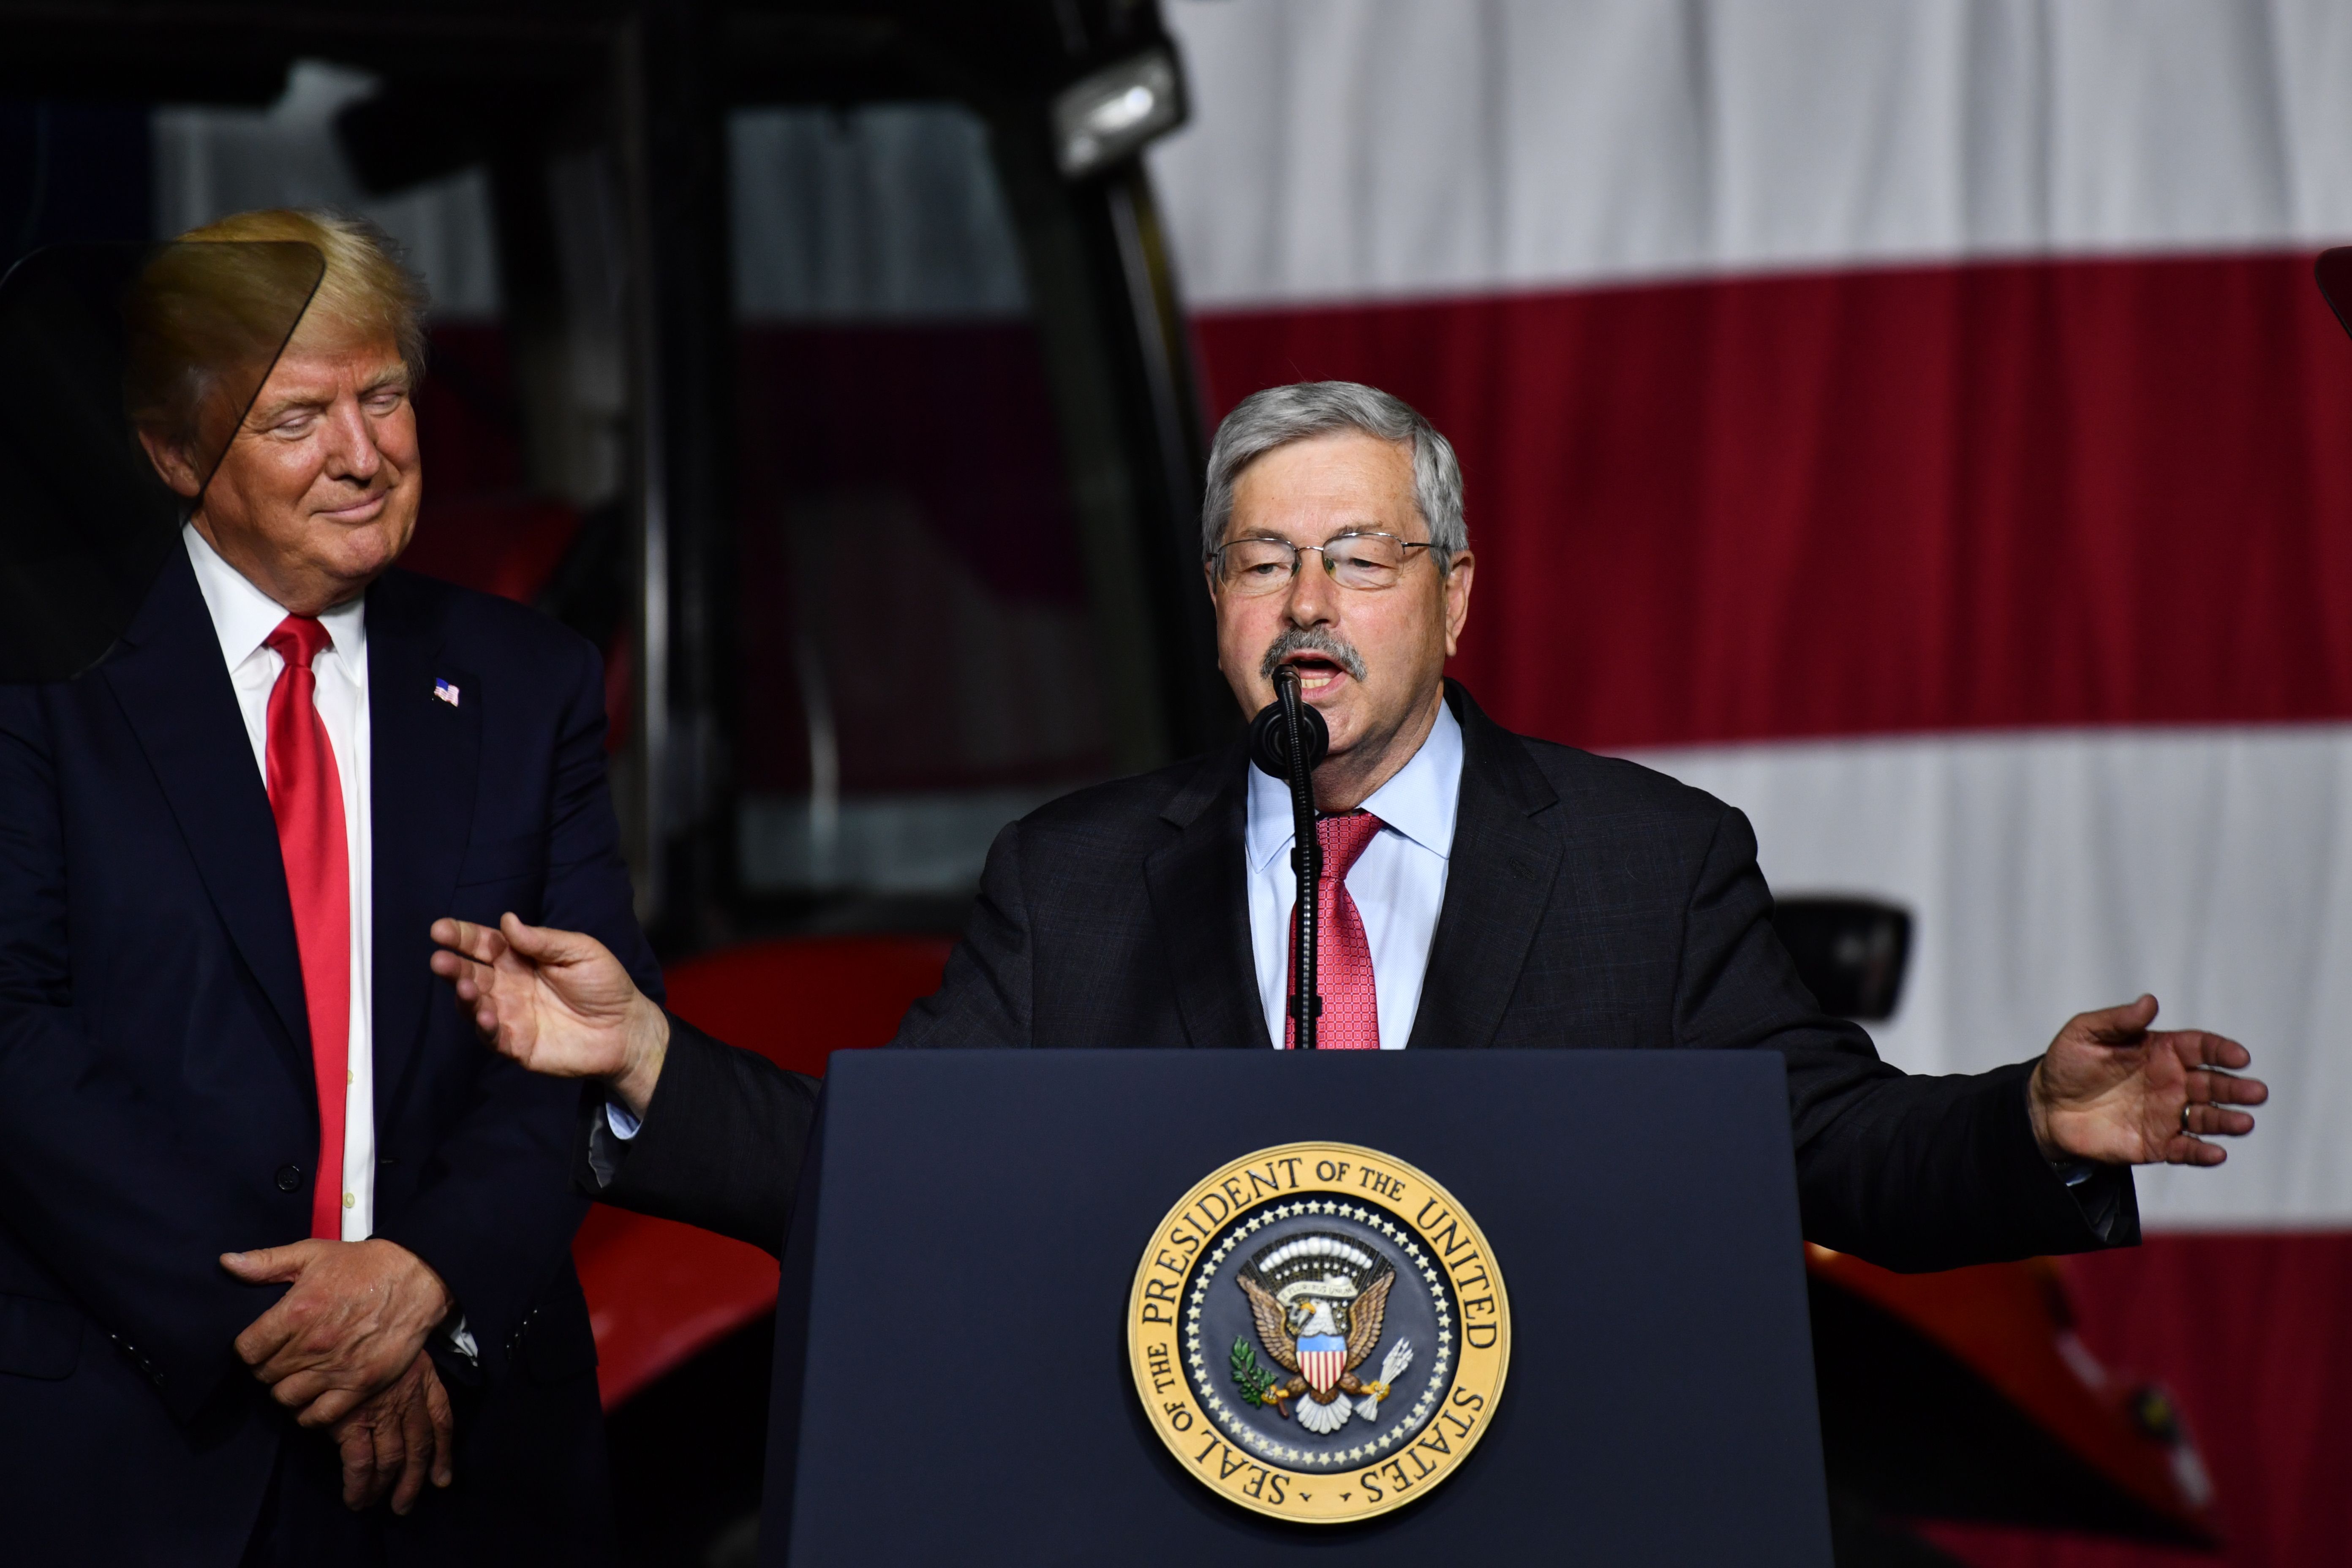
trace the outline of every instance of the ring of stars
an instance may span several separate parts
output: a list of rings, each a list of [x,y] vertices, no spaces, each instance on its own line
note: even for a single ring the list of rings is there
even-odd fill
[[[1309,1200],[1261,1206],[1227,1228],[1198,1264],[1186,1306],[1185,1357],[1199,1402],[1226,1437],[1263,1457],[1307,1472],[1340,1470],[1406,1446],[1429,1420],[1443,1399],[1454,1364],[1453,1310],[1446,1278],[1413,1237],[1411,1226],[1398,1224],[1383,1211],[1338,1201]],[[1204,1352],[1200,1326],[1210,1289],[1227,1258],[1264,1227],[1281,1220],[1305,1216],[1349,1220],[1381,1237],[1407,1260],[1398,1270],[1401,1281],[1418,1272],[1429,1289],[1438,1328],[1426,1380],[1405,1415],[1372,1437],[1340,1447],[1300,1447],[1268,1436],[1250,1423],[1248,1408],[1228,1405],[1215,1375],[1225,1369],[1225,1357]],[[1400,1384],[1381,1404],[1386,1407],[1404,1399],[1410,1391]]]

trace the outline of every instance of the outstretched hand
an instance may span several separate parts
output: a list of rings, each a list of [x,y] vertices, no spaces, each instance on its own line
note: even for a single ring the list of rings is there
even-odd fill
[[[2035,1069],[2028,1096],[2033,1128],[2045,1158],[2118,1163],[2169,1163],[2210,1166],[2224,1163],[2226,1152],[2207,1138],[2244,1135],[2255,1126],[2252,1116],[2232,1107],[2260,1105],[2269,1097],[2266,1084],[2232,1074],[2251,1062],[2250,1053],[2237,1041],[2200,1030],[2151,1031],[2158,1002],[2145,994],[2128,1005],[2076,1016],[2062,1029]]]
[[[557,1078],[602,1078],[625,1107],[642,1117],[660,1071],[668,1039],[668,1019],[637,987],[626,970],[604,944],[584,933],[527,925],[509,911],[495,929],[446,917],[434,922],[429,934],[441,949],[431,956],[433,973],[451,981],[485,1041],[531,1071]]]

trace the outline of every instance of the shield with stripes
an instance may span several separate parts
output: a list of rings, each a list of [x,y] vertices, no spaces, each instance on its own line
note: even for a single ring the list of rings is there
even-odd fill
[[[1339,1336],[1309,1334],[1297,1341],[1300,1372],[1318,1400],[1327,1400],[1346,1369],[1347,1341]]]

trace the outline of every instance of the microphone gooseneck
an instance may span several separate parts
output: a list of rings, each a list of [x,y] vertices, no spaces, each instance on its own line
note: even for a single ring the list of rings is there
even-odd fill
[[[1318,889],[1321,855],[1313,802],[1312,773],[1328,751],[1328,730],[1320,713],[1303,700],[1300,678],[1294,666],[1284,665],[1276,671],[1276,700],[1258,714],[1251,725],[1252,760],[1262,771],[1288,784],[1294,816],[1293,864],[1297,874],[1292,964],[1295,985],[1287,1002],[1296,1049],[1317,1049],[1317,1023],[1323,1006],[1318,984]]]

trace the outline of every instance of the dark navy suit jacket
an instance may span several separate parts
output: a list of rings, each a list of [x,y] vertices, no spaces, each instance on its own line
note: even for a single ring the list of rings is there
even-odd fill
[[[295,935],[273,818],[192,566],[176,550],[130,632],[95,668],[68,682],[0,689],[0,1555],[17,1562],[236,1563],[260,1510],[281,1442],[305,1442],[236,1359],[231,1341],[283,1291],[238,1284],[215,1256],[306,1236],[319,1123]],[[508,1531],[461,1509],[509,1508],[560,1519],[568,1500],[599,1514],[603,1472],[589,1327],[567,1247],[584,1209],[566,1179],[577,1090],[529,1075],[484,1048],[428,963],[430,921],[445,913],[491,922],[503,911],[596,934],[652,989],[660,979],[634,917],[605,781],[601,667],[593,647],[531,610],[394,570],[368,592],[377,1233],[412,1249],[447,1281],[482,1352],[478,1370],[444,1363],[461,1387],[457,1488],[397,1527],[425,1542],[439,1524],[480,1539]]]

